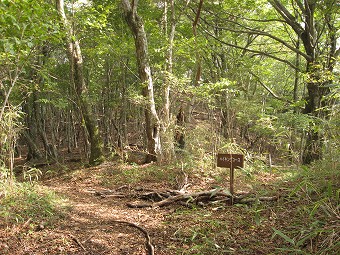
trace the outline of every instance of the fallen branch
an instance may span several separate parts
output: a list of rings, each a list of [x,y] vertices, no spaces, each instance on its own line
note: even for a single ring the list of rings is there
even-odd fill
[[[123,198],[132,197],[136,197],[144,200],[159,201],[163,200],[166,198],[177,195],[184,194],[184,192],[183,191],[173,190],[160,190],[145,189],[138,187],[137,186],[134,190],[138,192],[131,192],[126,194],[126,193],[117,192],[117,188],[116,190],[91,190],[90,193],[94,194],[94,195],[102,198],[111,197]],[[145,193],[140,194],[139,191],[143,191]]]
[[[152,243],[151,244],[151,239],[147,231],[143,228],[135,224],[130,222],[124,221],[113,220],[113,222],[119,223],[121,224],[125,224],[132,227],[136,228],[144,234],[146,241],[145,245],[148,252],[148,255],[154,255],[154,247]]]
[[[115,194],[110,194],[106,192],[97,192],[96,190],[95,195],[101,197],[101,198],[112,197],[123,198],[127,196],[124,194],[119,193]]]
[[[72,240],[76,242],[74,243],[77,243],[82,249],[82,250],[86,252],[86,249],[78,239],[74,236],[70,234],[71,235],[69,235]]]
[[[165,199],[152,203],[128,203],[127,206],[133,208],[154,207],[152,208],[161,207],[177,202],[190,201],[196,201],[200,198],[202,198],[206,200],[210,200],[213,198],[220,197],[224,197],[229,198],[230,196],[228,193],[224,192],[219,189],[212,189],[214,190],[197,192],[193,193],[179,194],[172,196],[170,196]]]
[[[136,187],[132,193],[125,194],[123,193],[118,193],[114,190],[106,190],[94,191],[94,194],[103,198],[108,197],[112,197],[123,198],[132,197],[148,201],[150,202],[137,202],[127,203],[126,205],[131,208],[143,208],[150,207],[154,208],[166,206],[174,203],[178,203],[182,205],[187,205],[190,203],[198,203],[215,201],[226,202],[232,200],[232,203],[241,204],[249,204],[258,201],[275,201],[279,198],[275,197],[257,197],[253,194],[249,193],[244,193],[232,195],[229,191],[218,188],[206,191],[202,191],[190,193],[185,193],[180,190],[155,190]],[[142,191],[145,193],[140,193]]]
[[[153,203],[143,203],[137,202],[133,202],[131,203],[127,203],[126,205],[131,208],[144,208],[153,207],[152,204]]]
[[[252,203],[256,201],[276,201],[278,197],[247,197],[252,194],[242,194],[233,196],[228,192],[226,192],[220,189],[213,189],[213,190],[182,194],[171,196],[159,201],[150,203],[141,203],[139,202],[127,203],[127,206],[131,208],[141,208],[150,207],[154,208],[161,207],[169,205],[173,203],[178,203],[182,204],[184,203],[188,204],[190,202],[200,203],[204,201],[223,201],[227,202],[233,198],[233,202],[240,204],[247,204]]]
[[[24,225],[20,228],[23,229],[27,228],[32,221],[32,218],[30,218],[23,224]]]
[[[193,201],[200,197],[208,197],[213,198],[211,197],[222,196],[229,197],[231,196],[226,193],[221,191],[216,190],[218,189],[214,189],[209,191],[204,191],[193,193],[182,194],[170,197],[161,201],[153,203],[153,206],[151,207],[162,207],[178,201],[193,200]]]

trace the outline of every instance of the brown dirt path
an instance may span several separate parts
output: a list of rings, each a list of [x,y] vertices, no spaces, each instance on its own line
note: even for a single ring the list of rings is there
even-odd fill
[[[138,229],[115,221],[125,221],[130,222],[142,227],[148,232],[155,247],[155,254],[167,254],[162,252],[166,246],[167,233],[164,225],[162,225],[167,209],[153,209],[149,208],[137,209],[127,208],[126,203],[131,201],[130,199],[113,197],[103,198],[94,194],[94,191],[99,191],[104,190],[97,178],[95,172],[103,170],[93,168],[87,169],[81,174],[66,180],[61,178],[43,182],[44,184],[58,193],[68,198],[69,202],[73,206],[69,216],[62,222],[60,222],[54,232],[58,232],[62,233],[59,239],[65,238],[68,244],[68,248],[74,254],[123,254],[142,255],[147,254],[145,248],[145,237]],[[86,172],[91,172],[91,174],[86,174]],[[80,246],[77,242],[81,242]]]

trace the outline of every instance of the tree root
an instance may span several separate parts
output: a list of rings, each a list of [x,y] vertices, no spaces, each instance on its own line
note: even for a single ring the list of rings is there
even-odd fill
[[[145,247],[146,245],[147,254],[150,255],[154,255],[154,247],[152,243],[151,244],[151,239],[147,231],[143,228],[133,223],[125,221],[113,220],[113,222],[127,225],[135,228],[142,232],[144,235],[146,240]]]

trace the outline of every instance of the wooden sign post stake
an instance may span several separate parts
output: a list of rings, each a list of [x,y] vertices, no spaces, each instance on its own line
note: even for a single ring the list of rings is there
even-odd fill
[[[234,169],[237,168],[242,168],[244,164],[244,156],[241,154],[217,154],[217,166],[220,167],[229,168],[230,170],[230,192],[232,196],[231,197],[231,205],[233,204],[234,188]]]

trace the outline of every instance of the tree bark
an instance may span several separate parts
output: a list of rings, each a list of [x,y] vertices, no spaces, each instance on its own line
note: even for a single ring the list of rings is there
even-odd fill
[[[194,37],[195,41],[196,53],[196,66],[197,64],[194,81],[194,86],[198,86],[201,79],[202,73],[202,65],[201,61],[200,50],[198,49],[197,40],[197,26],[199,21],[200,15],[202,8],[203,4],[203,0],[200,0],[196,14],[195,19],[192,26],[193,30]]]
[[[143,85],[142,94],[145,100],[146,105],[145,108],[145,116],[147,143],[148,155],[146,159],[146,162],[158,161],[162,157],[162,150],[160,140],[160,121],[156,109],[154,98],[154,90],[148,54],[148,47],[146,34],[144,28],[144,23],[140,16],[137,13],[138,0],[122,0],[123,9],[126,21],[133,34],[135,43],[137,62],[140,81]]]
[[[71,82],[73,83],[74,89],[76,93],[77,101],[81,110],[82,115],[89,138],[90,148],[90,152],[89,165],[96,165],[101,163],[104,161],[103,150],[103,146],[99,132],[99,129],[91,109],[90,105],[87,101],[86,94],[86,86],[83,69],[83,60],[80,46],[78,41],[73,34],[73,30],[68,21],[64,9],[64,0],[56,0],[56,6],[62,21],[63,26],[67,34],[65,40],[67,44],[67,51],[71,67]]]
[[[185,147],[185,132],[184,134],[185,126],[185,114],[183,108],[183,106],[181,106],[178,113],[176,117],[176,130],[175,137],[176,145],[178,148],[183,150]]]

